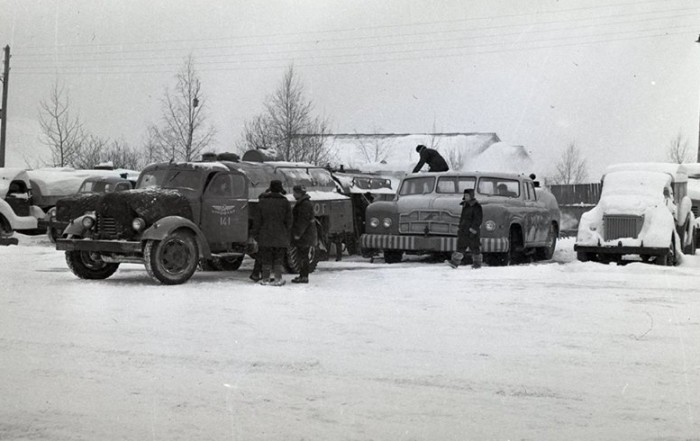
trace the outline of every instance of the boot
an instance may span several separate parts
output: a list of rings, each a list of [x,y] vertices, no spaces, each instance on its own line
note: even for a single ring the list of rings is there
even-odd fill
[[[464,256],[464,254],[456,251],[452,253],[451,258],[447,263],[453,268],[457,268],[460,264]]]
[[[481,268],[482,264],[482,254],[480,253],[478,254],[474,254],[473,257],[472,267],[473,269],[477,269]]]
[[[259,284],[265,285],[269,285],[272,281],[270,278],[271,269],[271,265],[263,265],[262,268],[262,279]]]
[[[275,280],[275,284],[276,286],[280,286],[284,284],[285,282],[282,277],[282,272],[283,268],[281,264],[275,264],[273,268],[274,272]]]

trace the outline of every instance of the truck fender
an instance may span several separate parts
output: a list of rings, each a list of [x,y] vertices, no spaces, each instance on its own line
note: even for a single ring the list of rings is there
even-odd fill
[[[81,237],[85,237],[85,229],[82,224],[82,220],[87,216],[90,216],[94,218],[93,214],[87,215],[89,214],[85,214],[70,221],[68,225],[63,231],[62,235],[69,235]]]
[[[193,222],[186,218],[179,216],[168,216],[157,221],[142,233],[141,240],[162,240],[176,230],[183,228],[192,231],[196,236],[199,248],[201,258],[211,258],[211,252],[206,239],[202,232]]]

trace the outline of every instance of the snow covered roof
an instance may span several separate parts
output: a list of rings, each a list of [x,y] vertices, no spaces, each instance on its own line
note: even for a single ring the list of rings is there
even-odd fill
[[[686,168],[683,164],[665,163],[623,163],[609,166],[605,171],[603,175],[604,177],[611,173],[621,171],[646,172],[644,171],[664,173],[671,176],[675,182],[683,182],[687,181],[688,175]]]
[[[33,190],[37,193],[44,196],[60,196],[69,195],[77,192],[85,179],[89,177],[102,176],[107,176],[120,177],[126,173],[126,179],[135,180],[138,178],[139,172],[132,170],[123,169],[109,170],[77,170],[65,167],[63,168],[44,168],[27,171]]]

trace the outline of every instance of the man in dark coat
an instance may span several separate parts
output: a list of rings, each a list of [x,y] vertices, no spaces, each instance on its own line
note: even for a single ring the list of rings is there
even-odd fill
[[[420,156],[420,160],[413,170],[413,173],[420,171],[424,164],[428,163],[430,172],[441,172],[448,171],[449,168],[444,158],[436,150],[428,148],[424,145],[417,145],[416,150]]]
[[[483,217],[483,211],[481,206],[474,196],[474,189],[468,189],[464,191],[463,201],[461,203],[462,209],[458,231],[457,249],[452,255],[450,265],[456,268],[461,262],[468,248],[472,255],[472,267],[476,269],[481,267],[482,261],[482,256],[480,250],[480,230]]]
[[[296,200],[293,210],[292,236],[292,245],[296,247],[300,258],[300,272],[298,277],[292,279],[292,283],[308,283],[309,269],[310,262],[309,257],[310,248],[316,245],[317,241],[317,235],[316,222],[314,214],[314,208],[309,196],[302,185],[295,185],[293,188],[293,195]]]
[[[262,277],[261,284],[280,286],[286,282],[282,279],[282,270],[283,260],[290,243],[290,232],[292,221],[292,211],[288,199],[284,196],[285,192],[281,181],[274,180],[270,182],[269,192],[259,195],[258,206],[253,225],[253,235],[257,240],[262,261]],[[274,270],[274,279],[270,279],[271,270]]]

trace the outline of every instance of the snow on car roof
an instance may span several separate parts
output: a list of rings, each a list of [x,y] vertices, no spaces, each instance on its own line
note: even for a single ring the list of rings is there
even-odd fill
[[[683,164],[663,163],[623,163],[609,166],[605,171],[603,175],[604,177],[610,173],[621,171],[647,172],[656,172],[665,173],[673,177],[675,182],[683,182],[687,181],[688,175],[687,170]]]
[[[138,172],[131,170],[122,169],[112,170],[77,170],[70,168],[42,168],[27,171],[29,178],[32,182],[34,187],[38,187],[38,189],[43,196],[58,196],[69,195],[77,192],[83,181],[87,178],[99,176],[106,176],[121,177],[122,173],[127,173],[127,179],[136,179]]]
[[[30,181],[25,170],[20,168],[0,168],[0,197],[4,198],[8,192],[11,181],[17,180]]]

